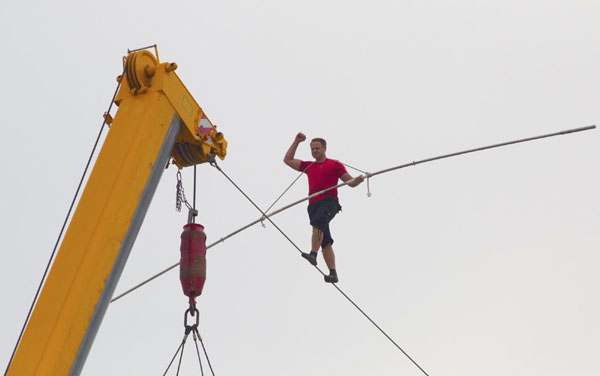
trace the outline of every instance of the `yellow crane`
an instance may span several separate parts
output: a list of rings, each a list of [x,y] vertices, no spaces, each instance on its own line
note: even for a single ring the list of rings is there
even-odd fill
[[[226,156],[227,143],[222,133],[218,132],[176,74],[176,63],[159,63],[158,52],[154,45],[155,55],[146,49],[133,51],[123,58],[123,74],[117,78],[121,85],[114,101],[119,107],[113,119],[108,112],[105,116],[110,129],[100,152],[26,328],[7,372],[11,376],[40,375],[76,375],[80,373],[127,260],[163,171],[171,160],[179,169],[205,162],[216,156],[222,159]]]
[[[81,371],[130,252],[162,173],[170,160],[180,169],[213,160],[217,156],[224,160],[227,147],[223,134],[217,131],[175,73],[176,63],[159,63],[157,50],[154,55],[146,49],[132,51],[123,59],[123,74],[117,78],[121,86],[113,101],[120,107],[113,119],[107,112],[105,120],[111,127],[35,307],[7,371],[8,376],[43,375],[78,375]],[[424,163],[494,148],[593,129],[596,125],[591,125],[452,153],[403,164],[372,173],[364,173],[367,178]],[[425,371],[387,334],[337,286],[332,285],[349,301],[416,366],[426,375]],[[321,193],[349,184],[345,182],[297,201],[267,215],[255,205],[262,215],[260,219],[229,235],[236,233],[273,215]],[[300,248],[288,238],[301,254]]]

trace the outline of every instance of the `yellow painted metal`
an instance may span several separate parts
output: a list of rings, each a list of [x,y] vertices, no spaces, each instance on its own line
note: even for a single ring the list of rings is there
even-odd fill
[[[207,162],[207,156],[211,153],[223,160],[226,155],[227,143],[222,133],[217,131],[215,127],[174,72],[177,67],[176,63],[159,63],[149,51],[141,51],[130,54],[126,59],[127,80],[123,80],[122,87],[114,101],[118,104],[123,97],[142,94],[148,91],[162,91],[166,96],[184,124],[184,128],[177,140],[177,145],[172,155],[174,164],[181,168],[201,163]]]
[[[40,375],[65,375],[69,374],[109,277],[134,217],[139,211],[138,206],[172,121],[178,117],[182,120],[182,130],[177,138],[178,142],[188,143],[203,147],[206,142],[194,128],[199,126],[203,112],[175,74],[165,70],[170,64],[158,64],[153,77],[136,81],[151,84],[140,90],[131,89],[125,79],[115,101],[119,107],[105,142],[99,155],[29,322],[7,374],[11,376]],[[226,142],[211,144],[209,150],[224,158]],[[144,67],[134,66],[135,70],[127,71],[145,75]],[[144,54],[138,62],[153,61]]]

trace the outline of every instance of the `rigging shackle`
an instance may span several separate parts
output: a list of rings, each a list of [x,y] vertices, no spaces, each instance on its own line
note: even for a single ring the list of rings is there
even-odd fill
[[[184,325],[186,328],[187,329],[189,327],[198,327],[199,323],[199,313],[198,309],[194,308],[194,309],[189,308],[185,311],[184,316]],[[188,314],[190,314],[193,318],[195,315],[195,325],[191,326],[188,325]]]
[[[195,311],[195,298],[201,294],[206,280],[206,236],[202,225],[194,223],[189,223],[184,226],[184,230],[181,236],[181,243],[180,252],[181,256],[180,263],[180,279],[184,295],[189,296],[190,309],[193,315]]]

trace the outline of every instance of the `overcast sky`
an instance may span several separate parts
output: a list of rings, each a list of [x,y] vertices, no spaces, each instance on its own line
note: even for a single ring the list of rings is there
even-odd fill
[[[116,85],[126,50],[157,43],[161,61],[177,62],[177,74],[229,142],[228,157],[219,165],[264,209],[297,177],[281,160],[297,131],[328,140],[328,156],[370,172],[433,156],[504,141],[596,124],[600,99],[600,3],[596,1],[327,1],[118,1],[55,1],[0,2],[3,137],[0,146],[3,164],[0,203],[0,299],[0,364],[4,371]],[[364,185],[339,191],[343,210],[332,223],[340,287],[432,376],[600,375],[599,276],[600,224],[599,130],[594,130],[425,164],[372,178],[370,198]],[[423,374],[310,266],[271,225],[256,226],[209,250],[207,283],[199,301],[200,329],[216,375],[419,375]],[[175,270],[109,306],[82,375],[162,375],[182,338],[186,302]],[[116,291],[120,293],[179,260],[179,237],[187,215],[175,211],[176,168],[166,169]],[[199,218],[211,243],[261,216],[213,167],[198,166]],[[310,229],[304,203],[273,219],[303,250],[310,250]],[[180,375],[199,374],[193,342],[188,341]],[[304,177],[280,201],[285,205],[308,194]],[[192,170],[183,170],[187,197],[192,193]],[[307,143],[299,147],[298,158],[311,159]]]

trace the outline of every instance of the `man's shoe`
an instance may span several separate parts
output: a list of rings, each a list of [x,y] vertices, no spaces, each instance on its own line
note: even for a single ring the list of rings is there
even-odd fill
[[[306,253],[302,252],[302,257],[306,259],[309,263],[315,266],[317,265],[317,261],[316,257],[310,254],[311,253]]]
[[[338,275],[325,275],[324,278],[325,282],[332,283],[337,283],[339,280],[337,276]]]

